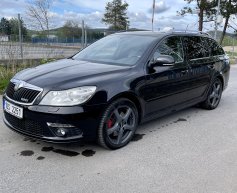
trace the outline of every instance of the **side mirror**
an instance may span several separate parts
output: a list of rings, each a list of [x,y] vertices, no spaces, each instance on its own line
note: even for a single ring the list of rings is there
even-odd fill
[[[159,66],[173,66],[175,63],[174,58],[172,56],[166,55],[160,55],[159,57],[155,59],[152,63],[150,63],[148,67],[151,68],[153,68]]]

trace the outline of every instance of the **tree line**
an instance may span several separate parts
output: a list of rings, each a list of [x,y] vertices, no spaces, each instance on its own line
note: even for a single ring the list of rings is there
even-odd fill
[[[28,5],[26,12],[29,21],[32,21],[32,27],[36,29],[39,33],[39,34],[47,36],[50,32],[54,31],[53,23],[50,13],[51,6],[52,4],[52,0],[31,0]],[[129,18],[127,12],[129,4],[125,1],[119,0],[112,0],[107,2],[105,8],[105,12],[101,22],[105,23],[110,29],[115,31],[122,30],[127,30],[129,27]],[[199,19],[198,26],[199,31],[203,31],[203,24],[206,22],[213,22],[216,16],[218,0],[183,0],[188,3],[184,8],[177,12],[182,15],[197,13]],[[237,0],[220,0],[220,13],[225,20],[223,28],[223,32],[219,42],[222,43],[225,34],[228,27],[235,28],[229,22],[232,15],[237,14]],[[81,38],[81,27],[80,23],[73,21],[66,21],[64,25],[58,30],[56,35],[63,37],[68,37]],[[18,20],[15,18],[8,20],[2,17],[0,25],[0,34],[7,35],[14,34],[18,34]],[[87,26],[88,31],[90,36],[94,37],[95,39],[102,37],[102,33],[97,31],[93,31]],[[21,19],[21,24],[23,35],[27,35],[27,29]],[[197,5],[194,8],[193,5]]]
[[[199,20],[199,31],[203,31],[203,23],[205,22],[209,22],[214,21],[215,18],[217,13],[218,0],[183,0],[187,2],[187,6],[186,6],[180,11],[177,12],[181,14],[181,15],[190,14],[188,13],[192,14],[195,12],[199,13],[198,14]],[[220,44],[221,44],[223,40],[226,33],[227,28],[230,27],[236,30],[233,26],[230,25],[229,21],[231,16],[237,14],[237,0],[221,0],[220,3],[220,13],[223,17],[225,20],[222,33],[220,40]],[[194,8],[189,4],[195,3],[196,7]]]
[[[218,0],[183,0],[188,3],[187,4],[184,8],[177,12],[182,15],[197,13],[199,19],[198,24],[198,29],[199,31],[203,31],[203,24],[207,22],[211,22],[215,21],[217,13]],[[129,19],[127,16],[128,3],[124,2],[120,0],[113,0],[111,1],[106,4],[104,17],[102,18],[102,22],[103,22],[108,25],[110,29],[119,30],[123,30],[128,29],[129,23]],[[230,27],[234,29],[236,34],[237,30],[229,23],[231,16],[237,14],[237,0],[220,0],[220,13],[223,17],[225,19],[222,33],[220,38],[219,43],[222,44],[227,28]],[[193,5],[197,5],[194,8]]]
[[[19,23],[18,18],[15,18],[7,19],[3,17],[2,17],[0,21],[0,35],[2,35],[9,36],[14,34],[15,35],[19,35]],[[23,37],[24,36],[27,36],[28,32],[22,19],[20,19],[20,24],[22,32]]]
[[[79,23],[70,20],[66,21],[64,25],[61,28],[49,30],[47,34],[42,31],[29,31],[25,25],[23,19],[20,19],[20,23],[22,34],[25,40],[30,38],[29,36],[33,34],[39,36],[37,37],[46,38],[50,33],[59,37],[60,38],[67,38],[72,37],[70,38],[80,39],[82,34],[82,29]],[[0,20],[0,36],[7,36],[15,40],[19,39],[15,37],[19,36],[19,23],[18,18],[13,18],[9,19],[2,17]],[[100,32],[94,31],[87,27],[88,33],[88,38],[93,39],[98,39],[104,36],[104,34]],[[11,37],[11,36],[15,36],[13,37],[15,38]]]

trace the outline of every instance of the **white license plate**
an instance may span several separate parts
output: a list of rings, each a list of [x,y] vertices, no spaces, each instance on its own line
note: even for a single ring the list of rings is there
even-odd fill
[[[23,117],[23,108],[17,106],[12,104],[12,103],[7,102],[9,101],[4,100],[3,105],[4,110],[9,113],[18,118],[22,119]]]

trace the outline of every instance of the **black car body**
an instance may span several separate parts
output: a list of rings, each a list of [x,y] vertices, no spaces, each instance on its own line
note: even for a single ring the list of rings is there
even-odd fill
[[[133,116],[137,118],[137,123],[134,122],[134,125],[200,103],[204,103],[211,91],[210,91],[215,80],[218,79],[223,90],[227,87],[229,76],[230,65],[228,57],[220,46],[211,38],[207,34],[196,32],[197,33],[179,32],[162,33],[154,32],[125,32],[112,35],[110,36],[128,37],[126,44],[130,44],[129,37],[136,37],[142,40],[145,37],[152,37],[142,54],[134,64],[124,65],[124,59],[119,64],[108,61],[102,62],[99,60],[81,59],[76,56],[43,65],[37,67],[24,70],[15,75],[8,86],[3,97],[5,111],[4,112],[4,121],[11,129],[27,136],[51,142],[71,142],[81,140],[93,140],[98,139],[98,130],[106,110],[114,100],[127,99],[133,103],[136,110]],[[96,89],[92,96],[84,103],[77,105],[59,106],[43,105],[39,104],[49,91],[55,91],[54,95],[60,95],[60,91],[73,88],[83,87],[84,86],[95,86]],[[9,108],[13,113],[6,111],[8,102],[23,109],[23,115],[21,119],[14,116],[14,112]],[[101,145],[113,148],[120,147],[128,143],[127,141],[121,145],[114,147],[105,143]],[[167,56],[171,56],[175,63],[172,63]],[[124,46],[124,54],[128,52]],[[113,123],[110,119],[108,125]],[[103,132],[100,137],[105,137]],[[103,54],[97,56],[103,58]],[[166,56],[161,60],[162,56]]]

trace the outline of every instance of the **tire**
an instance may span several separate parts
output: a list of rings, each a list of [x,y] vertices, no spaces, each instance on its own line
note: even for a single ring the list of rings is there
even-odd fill
[[[108,105],[103,114],[100,123],[98,131],[98,144],[105,148],[114,150],[125,146],[130,142],[133,137],[137,127],[138,123],[138,112],[136,107],[134,103],[128,99],[124,98],[121,98],[114,101]]]
[[[208,93],[208,95],[206,99],[202,104],[201,102],[201,107],[208,110],[212,110],[216,108],[219,104],[221,99],[223,88],[223,86],[221,81],[218,77],[212,84],[210,89]]]

